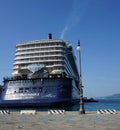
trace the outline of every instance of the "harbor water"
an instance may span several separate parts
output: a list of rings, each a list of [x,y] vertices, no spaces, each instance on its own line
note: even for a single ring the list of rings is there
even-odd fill
[[[114,109],[119,111],[120,109],[120,99],[108,99],[110,100],[106,99],[98,99],[98,102],[90,103],[86,103],[85,106],[85,110],[88,111],[95,111],[101,109]],[[79,110],[79,106],[77,104],[76,109],[77,110]],[[75,108],[74,109],[75,111]]]
[[[118,111],[120,111],[120,99],[108,99],[110,100],[106,99],[98,99],[98,102],[92,102],[86,103],[84,104],[85,110],[86,111],[96,111],[102,109],[114,109]],[[56,109],[56,110],[60,109],[64,109],[66,111],[79,111],[80,106],[79,105],[79,104],[71,106],[66,106],[52,107],[45,107],[31,108],[36,110],[39,111],[47,111],[51,109]],[[12,111],[20,111],[22,109],[32,109],[27,107],[25,108],[8,108]]]
[[[84,106],[85,110],[88,111],[96,111],[102,109],[114,109],[120,111],[120,99],[108,99],[110,100],[106,99],[98,99],[98,102],[93,102],[85,103]],[[66,110],[67,111],[79,111],[80,105],[79,104],[77,105],[72,106],[64,107],[59,108],[61,109],[61,108]]]

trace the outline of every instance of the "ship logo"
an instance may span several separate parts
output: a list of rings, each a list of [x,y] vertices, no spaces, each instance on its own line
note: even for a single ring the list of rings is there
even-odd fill
[[[43,64],[31,64],[29,65],[28,66],[29,71],[30,69],[30,73],[34,73],[40,70],[46,66]]]

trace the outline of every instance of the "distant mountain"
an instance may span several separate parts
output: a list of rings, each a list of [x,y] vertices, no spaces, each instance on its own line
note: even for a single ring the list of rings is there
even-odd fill
[[[120,99],[120,94],[114,94],[109,96],[103,97],[106,99]]]

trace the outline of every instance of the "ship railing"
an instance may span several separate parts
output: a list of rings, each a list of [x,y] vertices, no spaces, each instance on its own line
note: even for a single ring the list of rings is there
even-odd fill
[[[28,80],[26,79],[30,80],[28,79],[34,79],[47,78],[70,78],[76,80],[75,77],[69,75],[63,74],[48,74],[48,76],[42,76],[34,77],[30,77],[26,75],[22,76],[17,76],[5,77],[3,78],[3,82],[11,80],[18,80],[24,79]]]
[[[12,76],[10,77],[3,77],[3,81],[12,80],[23,79],[27,79],[27,76]]]

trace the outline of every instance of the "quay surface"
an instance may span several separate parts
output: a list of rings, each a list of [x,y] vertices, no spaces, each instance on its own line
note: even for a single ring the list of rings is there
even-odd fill
[[[52,115],[47,113],[47,111],[43,112],[39,112],[39,111],[34,115],[30,115],[22,114],[21,116],[20,112],[10,112],[10,114],[4,115],[1,114],[0,117],[0,130],[119,130],[120,128],[120,111],[116,114],[98,114],[95,112],[86,112],[86,114],[82,115],[81,115],[76,111],[66,111],[64,115]]]

